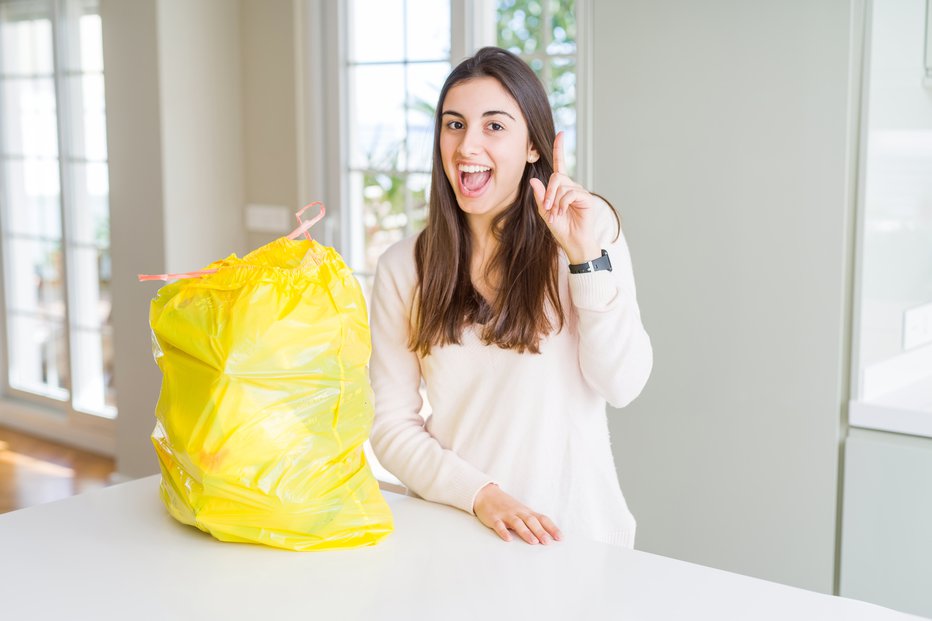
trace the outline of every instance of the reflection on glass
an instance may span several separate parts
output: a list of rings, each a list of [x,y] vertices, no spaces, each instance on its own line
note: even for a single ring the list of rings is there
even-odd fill
[[[17,313],[10,311],[8,315],[9,335],[9,379],[12,387],[58,399],[67,399],[69,380],[67,374],[66,349],[63,323]]]

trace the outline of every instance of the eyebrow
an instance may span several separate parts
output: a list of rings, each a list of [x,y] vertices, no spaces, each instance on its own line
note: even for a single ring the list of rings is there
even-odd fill
[[[483,118],[491,116],[499,115],[503,115],[508,117],[512,119],[512,120],[516,120],[514,116],[509,113],[505,111],[497,110],[491,110],[483,113],[482,116]],[[465,119],[465,115],[455,111],[449,110],[442,112],[442,115],[452,115],[461,118]]]

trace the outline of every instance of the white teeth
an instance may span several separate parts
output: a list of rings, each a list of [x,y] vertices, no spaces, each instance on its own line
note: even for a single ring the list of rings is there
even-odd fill
[[[458,168],[459,171],[467,173],[475,173],[489,171],[491,167],[487,167],[475,165],[459,165]]]

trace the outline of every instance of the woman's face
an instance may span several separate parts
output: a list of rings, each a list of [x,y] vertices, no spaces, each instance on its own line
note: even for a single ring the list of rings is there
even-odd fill
[[[526,163],[538,160],[537,151],[530,144],[527,125],[517,103],[496,79],[491,77],[479,77],[460,82],[448,90],[442,108],[440,139],[441,157],[445,173],[454,190],[460,208],[469,215],[488,217],[496,215],[511,205],[516,199]]]

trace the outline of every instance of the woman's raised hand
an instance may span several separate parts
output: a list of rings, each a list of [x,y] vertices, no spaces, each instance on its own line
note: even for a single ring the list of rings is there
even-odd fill
[[[563,249],[571,263],[581,263],[597,258],[601,252],[594,229],[596,197],[567,176],[563,149],[564,135],[562,131],[556,135],[553,148],[554,171],[550,178],[546,189],[539,179],[534,178],[530,180],[539,212],[557,241]]]
[[[533,511],[499,488],[496,484],[490,483],[478,492],[474,505],[474,511],[481,522],[493,530],[505,541],[511,541],[509,528],[525,541],[530,544],[542,543],[546,545],[555,540],[559,541],[562,537],[561,532],[548,516]]]

